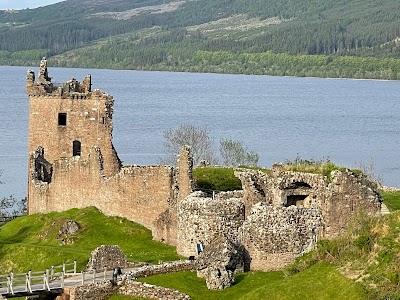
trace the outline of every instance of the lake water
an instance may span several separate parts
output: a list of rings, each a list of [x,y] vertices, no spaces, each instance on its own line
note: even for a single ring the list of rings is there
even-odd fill
[[[400,83],[395,81],[355,80],[283,77],[186,73],[48,68],[54,82],[64,82],[73,77],[81,81],[86,74],[92,74],[93,88],[99,88],[115,97],[113,142],[124,164],[138,164],[147,165],[158,164],[163,154],[163,132],[169,128],[175,128],[185,123],[206,126],[214,139],[216,152],[221,137],[242,141],[247,147],[260,155],[259,166],[269,167],[275,162],[295,159],[297,155],[305,159],[330,159],[335,163],[352,167],[375,164],[374,174],[383,177],[383,184],[400,187],[400,163],[399,156],[400,134],[400,106],[399,97]],[[0,179],[5,183],[0,186],[0,197],[12,195],[22,199],[27,193],[28,98],[25,93],[25,78],[28,67],[0,67],[0,165],[3,173]],[[39,68],[32,68],[37,74]]]

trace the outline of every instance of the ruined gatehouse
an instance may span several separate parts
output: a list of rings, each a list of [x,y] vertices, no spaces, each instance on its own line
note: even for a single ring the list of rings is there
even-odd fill
[[[37,82],[33,71],[28,71],[26,84],[30,110],[29,123],[28,214],[56,211],[95,206],[108,215],[120,216],[141,224],[152,230],[154,239],[176,246],[179,254],[186,256],[196,256],[195,245],[200,240],[206,249],[213,241],[226,240],[240,248],[243,254],[242,269],[270,270],[282,268],[299,256],[311,250],[318,239],[335,237],[341,233],[356,214],[362,211],[374,215],[380,211],[381,197],[366,178],[348,171],[333,171],[328,179],[325,175],[284,171],[280,165],[274,165],[272,173],[268,174],[257,171],[238,171],[234,174],[242,181],[243,190],[218,194],[214,198],[200,192],[193,193],[192,156],[190,147],[185,146],[179,156],[177,167],[165,166],[123,166],[112,143],[114,98],[99,89],[92,90],[91,76],[87,75],[82,82],[72,79],[61,85],[54,84],[48,74],[46,59],[42,59]],[[221,266],[212,270],[221,270]]]

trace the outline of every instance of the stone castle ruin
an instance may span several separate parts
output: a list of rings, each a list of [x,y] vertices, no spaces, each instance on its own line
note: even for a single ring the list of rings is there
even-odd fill
[[[113,96],[99,90],[92,90],[91,75],[86,76],[82,83],[73,78],[59,87],[53,84],[47,70],[47,63],[44,58],[41,63],[37,82],[33,71],[27,72],[27,93],[30,99],[29,138],[28,214],[56,211],[95,206],[108,215],[117,215],[141,224],[152,230],[154,239],[176,246],[178,253],[184,256],[197,256],[195,244],[201,241],[210,254],[228,251],[217,249],[240,249],[240,258],[228,259],[218,258],[218,267],[208,266],[202,255],[208,255],[206,250],[199,258],[202,263],[203,273],[214,276],[227,273],[227,279],[219,279],[224,287],[231,282],[231,274],[235,269],[232,262],[243,269],[272,270],[282,268],[299,256],[311,250],[319,238],[331,238],[340,234],[354,217],[361,211],[370,214],[380,213],[381,197],[372,184],[361,175],[356,175],[349,171],[333,171],[330,177],[317,174],[284,171],[281,165],[274,165],[271,174],[254,171],[238,171],[234,173],[242,182],[243,190],[216,194],[213,199],[201,192],[193,192],[191,148],[185,146],[179,156],[177,167],[165,166],[123,166],[112,143]],[[222,248],[215,241],[223,241],[224,245],[236,245]]]
[[[107,214],[122,216],[139,223],[165,236],[159,237],[173,244],[176,238],[175,230],[168,223],[169,228],[163,227],[162,220],[157,222],[159,229],[155,229],[156,219],[165,214],[178,202],[192,192],[192,162],[190,148],[184,147],[178,161],[178,167],[162,166],[123,166],[112,143],[113,117],[113,108],[114,100],[112,96],[97,89],[92,91],[91,76],[86,76],[82,83],[73,78],[61,86],[55,86],[48,75],[47,63],[44,58],[40,65],[39,77],[36,83],[34,71],[27,72],[27,93],[30,99],[29,138],[28,148],[29,154],[28,213],[59,211],[90,206],[95,206]]]

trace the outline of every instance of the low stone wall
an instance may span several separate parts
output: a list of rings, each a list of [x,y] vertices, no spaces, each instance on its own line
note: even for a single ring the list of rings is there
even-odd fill
[[[146,283],[138,282],[132,282],[130,283],[126,283],[120,287],[118,293],[123,295],[127,295],[135,297],[140,297],[148,299],[179,300],[187,300],[192,299],[188,295],[172,289],[151,285]]]
[[[167,262],[157,265],[150,265],[141,267],[136,270],[129,271],[122,275],[123,280],[130,282],[137,278],[145,277],[153,275],[171,273],[175,272],[186,271],[195,269],[194,262],[187,260],[182,261]]]
[[[111,281],[101,281],[103,282],[98,282],[70,288],[64,288],[64,294],[56,298],[58,300],[107,300],[114,290],[113,286]]]

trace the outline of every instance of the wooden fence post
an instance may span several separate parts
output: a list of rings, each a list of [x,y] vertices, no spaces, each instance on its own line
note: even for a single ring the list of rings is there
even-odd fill
[[[77,262],[75,258],[74,263],[74,276],[76,274],[77,266]]]
[[[49,278],[47,274],[45,272],[43,275],[43,290],[47,290],[46,289],[49,291],[50,291],[49,282]]]
[[[52,265],[51,270],[51,280],[55,279],[54,278],[54,265]]]
[[[61,272],[61,288],[65,289],[64,288],[64,272]]]
[[[7,279],[7,293],[11,293],[10,292],[13,294],[14,294],[12,285],[13,285],[12,277],[10,276],[8,276]]]
[[[26,274],[26,278],[25,291],[29,291],[30,293],[32,292],[31,287],[31,279],[30,272],[32,271],[30,271]]]

